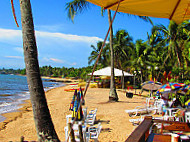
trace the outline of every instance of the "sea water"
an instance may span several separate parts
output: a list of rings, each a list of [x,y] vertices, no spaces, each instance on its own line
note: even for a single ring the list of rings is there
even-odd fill
[[[22,104],[24,100],[30,99],[30,96],[28,88],[27,79],[25,76],[11,75],[7,74],[9,75],[0,74],[0,118],[0,122],[4,121],[5,119],[1,114],[6,113],[13,112],[20,108],[21,108],[21,105],[19,104]],[[48,79],[42,79],[43,85],[45,91],[49,90],[49,89],[61,86],[64,86],[64,84],[59,82],[52,82],[52,80]]]

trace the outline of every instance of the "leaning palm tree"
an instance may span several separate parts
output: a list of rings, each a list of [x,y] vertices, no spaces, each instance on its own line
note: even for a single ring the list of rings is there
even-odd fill
[[[42,81],[40,76],[40,72],[39,68],[37,48],[35,36],[33,20],[31,8],[30,0],[20,0],[21,18],[22,26],[23,46],[25,63],[26,69],[27,79],[30,95],[32,105],[35,124],[37,132],[38,140],[39,141],[55,141],[59,142],[59,139],[55,131],[54,126],[52,122],[51,116],[48,108],[43,87]]]

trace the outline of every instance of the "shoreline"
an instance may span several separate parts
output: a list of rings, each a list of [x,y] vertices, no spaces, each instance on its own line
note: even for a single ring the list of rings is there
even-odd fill
[[[99,136],[99,141],[110,141],[108,142],[115,141],[120,142],[125,141],[127,137],[128,137],[135,127],[129,122],[130,117],[123,111],[126,109],[133,109],[135,106],[144,105],[142,102],[146,102],[144,97],[135,96],[131,99],[126,97],[124,92],[116,90],[119,98],[119,102],[108,103],[109,89],[101,88],[89,88],[86,95],[85,100],[85,104],[84,108],[87,107],[88,111],[92,109],[98,108],[97,115],[97,119],[96,123],[100,122],[102,125],[102,130]],[[33,117],[32,108],[30,101],[31,100],[27,100],[26,103],[22,104],[23,108],[19,112],[15,112],[4,114],[5,117],[9,117],[8,121],[4,121],[4,125],[2,130],[0,130],[0,142],[9,141],[19,141],[21,136],[24,136],[25,140],[30,141],[37,141],[37,136]],[[65,135],[64,128],[67,124],[66,123],[66,115],[72,114],[70,110],[69,112],[69,107],[71,100],[73,96],[73,92],[67,92],[63,90],[66,88],[74,88],[69,85],[66,82],[65,86],[54,88],[49,90],[45,92],[48,105],[54,126],[60,140],[63,141],[65,140]],[[0,127],[2,127],[1,123]],[[17,132],[15,135],[15,131]]]
[[[22,114],[26,112],[32,111],[32,105],[30,101],[30,99],[27,99],[22,101],[24,102],[18,105],[22,107],[14,111],[5,113],[2,113],[1,116],[5,118],[4,119],[1,123],[0,121],[0,131],[6,128],[6,125],[11,122],[17,120],[17,118],[22,117]],[[53,88],[49,87],[51,88],[45,91],[45,89],[44,87],[45,94],[49,92],[51,90],[61,87],[65,87],[69,85],[68,83],[76,82],[78,80],[73,81],[69,79],[60,78],[56,78],[48,77],[42,76],[44,77],[40,77],[44,79],[49,79],[53,82],[61,82],[65,84],[62,86],[58,86]]]

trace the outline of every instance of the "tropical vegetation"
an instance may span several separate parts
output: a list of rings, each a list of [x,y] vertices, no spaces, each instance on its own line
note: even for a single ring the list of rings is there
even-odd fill
[[[162,25],[158,26],[154,26],[151,33],[148,37],[148,41],[139,40],[133,44],[128,33],[124,31],[119,31],[112,39],[112,32],[110,32],[110,48],[105,54],[103,59],[99,66],[105,66],[108,60],[109,62],[111,57],[112,74],[112,78],[114,79],[113,68],[115,63],[120,69],[135,73],[136,76],[140,75],[140,82],[144,81],[150,78],[162,79],[162,73],[164,73],[165,80],[168,75],[173,75],[173,79],[177,79],[179,81],[184,81],[189,79],[190,75],[189,71],[190,55],[190,47],[189,36],[190,32],[189,25],[189,21],[187,21],[179,25],[178,25],[171,21],[168,29]],[[63,76],[66,71],[55,68],[50,68],[44,67],[40,69],[37,56],[38,54],[36,41],[35,36],[33,20],[31,8],[30,0],[20,0],[21,17],[22,29],[23,45],[24,55],[26,70],[21,70],[27,75],[27,79],[30,95],[33,111],[34,118],[38,139],[38,141],[60,141],[55,130],[47,104],[41,78],[42,74],[50,75],[59,76],[59,75]],[[82,10],[85,4],[86,0],[80,0],[82,3],[82,7],[79,5],[75,7],[77,9],[69,9],[69,13],[73,13],[70,18],[74,18],[77,10]],[[79,75],[84,77],[88,71],[82,73],[78,69],[74,75]],[[95,58],[89,57],[91,64]],[[70,72],[75,72],[73,67],[72,69],[71,67]],[[111,56],[110,58],[108,54],[106,54],[111,52]],[[110,15],[109,22],[110,24],[111,17],[111,13]],[[76,4],[80,1],[75,0]],[[114,84],[112,89],[111,87],[110,90],[114,89]],[[14,12],[14,6],[13,8],[13,14]],[[118,101],[117,97],[115,100]],[[105,58],[109,57],[109,59]],[[4,73],[5,71],[1,72]]]
[[[150,32],[147,36],[147,42],[140,39],[134,42],[133,39],[126,30],[117,30],[113,37],[113,42],[114,56],[115,67],[131,73],[136,75],[136,83],[140,84],[140,83],[150,79],[154,80],[155,79],[159,81],[164,81],[165,74],[170,74],[172,81],[183,82],[190,80],[190,41],[189,37],[190,31],[189,26],[190,22],[186,21],[180,25],[176,25],[175,23],[171,21],[168,28],[162,25],[153,26]],[[93,65],[99,54],[102,45],[102,41],[98,41],[96,45],[91,45],[92,51],[88,59],[89,66],[80,68],[76,68],[72,67],[71,68],[63,67],[58,67],[46,66],[40,67],[40,72],[41,76],[62,77],[73,77],[82,79],[87,80],[87,74],[92,73]],[[109,42],[107,42],[104,47],[99,60],[97,68],[98,69],[105,67],[110,66],[110,53]],[[26,69],[20,69],[16,70],[12,69],[4,69],[4,68],[0,70],[1,73],[17,74],[21,74],[26,75]]]
[[[165,81],[171,81],[165,76],[169,74],[171,77],[172,81],[183,82],[190,79],[190,37],[189,39],[190,30],[189,26],[190,22],[186,21],[179,25],[172,21],[171,21],[168,27],[162,26],[164,25],[159,25],[153,26],[150,32],[147,37],[147,42],[140,39],[134,42],[133,42],[131,37],[126,30],[120,30],[116,32],[113,42],[115,58],[115,64],[117,68],[127,71],[135,75],[138,83],[139,84],[144,81],[152,79],[152,80]],[[108,65],[110,61],[109,52],[109,48],[105,47],[102,53],[99,63],[104,67]],[[97,43],[97,48],[94,46],[92,46],[94,50],[91,53],[89,59],[89,63],[93,63],[93,60],[97,55],[99,47],[99,43]]]

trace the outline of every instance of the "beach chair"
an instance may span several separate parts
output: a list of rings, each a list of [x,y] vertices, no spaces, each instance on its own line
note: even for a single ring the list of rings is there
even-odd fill
[[[96,114],[97,112],[97,108],[93,110],[91,110],[89,111],[89,115]]]
[[[89,125],[94,125],[94,123],[96,119],[97,108],[94,110],[89,111],[89,113],[86,118],[85,122]]]
[[[134,108],[136,109],[129,110],[125,110],[125,112],[129,114],[130,117],[133,117],[139,115],[137,114],[148,113],[154,112],[155,114],[158,110],[159,109],[157,104],[159,103],[156,103],[155,105],[155,100],[153,98],[146,98],[146,102],[144,106],[138,106]],[[153,100],[154,100],[154,103],[150,103],[152,99]]]
[[[88,138],[95,140],[93,141],[98,142],[98,138],[102,128],[101,122],[100,124],[99,122],[97,126],[90,126],[88,129],[88,133],[87,131],[86,135],[87,138],[85,139],[90,139]]]

